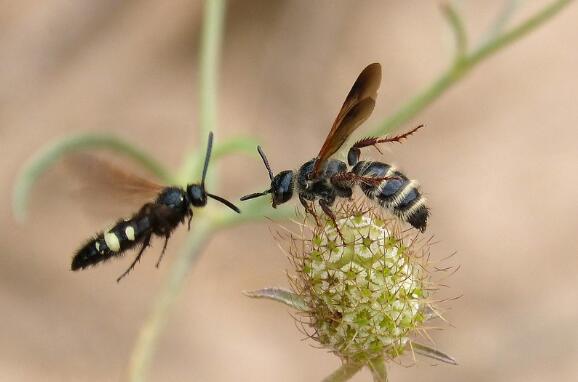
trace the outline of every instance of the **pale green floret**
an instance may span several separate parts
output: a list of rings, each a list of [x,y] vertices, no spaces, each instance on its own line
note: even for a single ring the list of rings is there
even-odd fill
[[[423,310],[425,306],[422,268],[410,257],[411,251],[402,241],[390,234],[382,221],[371,216],[360,214],[336,221],[344,238],[343,245],[334,226],[330,224],[318,229],[310,241],[301,265],[304,279],[302,294],[309,307],[311,323],[315,330],[314,337],[343,358],[359,361],[371,359],[381,354],[394,357],[400,354],[409,340],[410,333],[424,322]]]

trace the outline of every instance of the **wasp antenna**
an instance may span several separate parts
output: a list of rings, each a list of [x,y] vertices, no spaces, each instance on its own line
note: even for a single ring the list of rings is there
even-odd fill
[[[273,179],[273,174],[268,160],[265,154],[260,146],[257,146],[257,149],[264,163],[269,175],[271,182]]]
[[[229,201],[219,196],[213,194],[207,193],[207,197],[208,196],[222,203],[230,208],[235,211],[235,212],[240,213],[240,212],[239,208]]]
[[[209,135],[207,148],[204,165],[202,175],[201,187],[204,189],[205,180],[207,172],[209,160],[210,160],[212,150],[213,138],[213,133],[209,131]]]
[[[263,192],[258,193],[254,193],[241,197],[240,200],[243,201],[255,198],[266,195],[272,192],[270,189]]]

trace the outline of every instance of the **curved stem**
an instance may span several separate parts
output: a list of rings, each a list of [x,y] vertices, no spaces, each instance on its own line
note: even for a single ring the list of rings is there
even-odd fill
[[[363,363],[345,363],[330,375],[323,379],[323,382],[341,382],[349,380],[351,378],[363,367]]]
[[[498,14],[488,31],[485,38],[483,39],[484,43],[490,40],[493,40],[497,35],[501,33],[508,23],[515,12],[516,8],[519,6],[520,0],[506,0],[502,7],[502,10]]]
[[[559,12],[573,0],[558,0],[545,7],[535,15],[511,30],[503,33],[490,40],[472,52],[464,54],[460,60],[455,60],[452,65],[435,80],[427,88],[412,99],[391,116],[385,120],[375,129],[369,134],[378,136],[387,134],[408,121],[417,114],[428,106],[438,98],[449,88],[457,82],[472,69],[481,62],[505,47],[518,40],[539,26]]]
[[[163,166],[150,155],[118,137],[106,134],[92,134],[88,133],[75,135],[61,139],[46,146],[29,160],[19,174],[14,187],[13,194],[13,211],[18,221],[23,221],[26,217],[27,204],[32,187],[36,181],[45,171],[66,154],[83,149],[108,149],[129,157],[145,169],[149,171],[166,184],[174,184],[175,179],[171,175]]]
[[[454,60],[458,61],[466,54],[467,50],[467,34],[462,20],[458,12],[452,4],[448,3],[443,6],[442,10],[454,34],[456,48]]]
[[[165,327],[168,316],[174,302],[185,284],[186,278],[193,264],[198,258],[204,246],[211,237],[214,230],[208,218],[200,221],[193,227],[194,231],[188,237],[173,265],[167,278],[163,284],[162,289],[157,297],[151,313],[141,328],[131,356],[128,372],[128,381],[146,381],[146,376],[160,335]]]
[[[511,30],[500,35],[484,44],[470,55],[468,60],[471,66],[478,64],[479,62],[495,53],[499,50],[523,37],[558,13],[566,6],[574,0],[558,0],[545,7],[527,20]]]

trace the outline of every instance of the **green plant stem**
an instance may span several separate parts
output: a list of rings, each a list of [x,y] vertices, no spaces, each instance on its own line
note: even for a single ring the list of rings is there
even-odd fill
[[[323,379],[323,382],[341,382],[349,380],[352,377],[363,367],[363,363],[345,363],[330,375]]]
[[[387,371],[384,358],[382,357],[377,357],[370,361],[368,365],[373,377],[374,382],[387,382],[388,380]]]
[[[471,53],[464,53],[459,60],[454,60],[452,65],[436,79],[433,83],[403,106],[399,110],[390,117],[385,120],[375,129],[369,135],[377,136],[389,134],[395,129],[408,121],[428,106],[437,99],[449,88],[461,79],[472,69],[481,62],[505,47],[521,38],[558,13],[558,12],[574,0],[559,0],[553,2],[521,24],[507,32],[498,35],[485,43]]]
[[[501,10],[498,14],[488,31],[483,41],[486,42],[495,38],[499,34],[501,33],[508,23],[515,12],[516,8],[519,6],[520,0],[507,0],[503,5]]]
[[[199,80],[198,111],[198,142],[206,142],[209,132],[215,132],[217,123],[218,113],[217,105],[218,73],[220,66],[220,49],[222,41],[226,8],[226,0],[205,0],[203,18],[199,56],[199,71],[198,76]],[[196,156],[194,148],[185,159],[181,172],[181,178],[191,177],[195,167]],[[215,170],[211,170],[211,179],[217,179]]]
[[[146,376],[160,335],[166,325],[167,318],[172,306],[183,287],[187,276],[193,264],[198,258],[202,249],[215,231],[209,219],[199,219],[198,223],[192,227],[192,231],[180,251],[160,292],[157,297],[151,313],[147,318],[141,329],[130,360],[128,372],[128,380],[134,382],[146,381]]]
[[[454,34],[456,47],[455,58],[456,61],[461,59],[467,51],[467,34],[462,20],[457,10],[450,4],[445,4],[442,8],[448,22]]]

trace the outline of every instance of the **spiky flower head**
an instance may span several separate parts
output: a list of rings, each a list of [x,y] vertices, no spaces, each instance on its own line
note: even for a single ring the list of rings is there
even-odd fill
[[[290,235],[289,257],[295,268],[290,277],[292,292],[274,287],[246,293],[251,297],[266,298],[282,302],[298,310],[298,317],[306,334],[343,359],[344,365],[362,366],[367,365],[373,370],[376,360],[391,359],[399,356],[408,350],[447,363],[456,364],[453,358],[433,348],[415,341],[419,334],[425,334],[424,322],[439,316],[432,306],[430,292],[435,289],[429,268],[429,242],[413,229],[404,230],[398,220],[384,217],[379,207],[369,207],[361,203],[347,202],[335,209],[336,221],[319,214],[316,219],[304,219],[299,231]]]
[[[416,251],[415,241],[404,239],[397,223],[383,218],[356,205],[343,207],[337,212],[336,227],[331,220],[326,218],[319,224],[314,226],[310,236],[294,239],[291,254],[296,266],[296,273],[292,279],[295,292],[302,297],[307,307],[308,323],[312,329],[311,336],[323,345],[344,359],[357,362],[366,361],[381,355],[393,358],[401,354],[406,348],[411,334],[422,326],[428,306],[426,286],[429,273],[425,270],[423,253]]]

